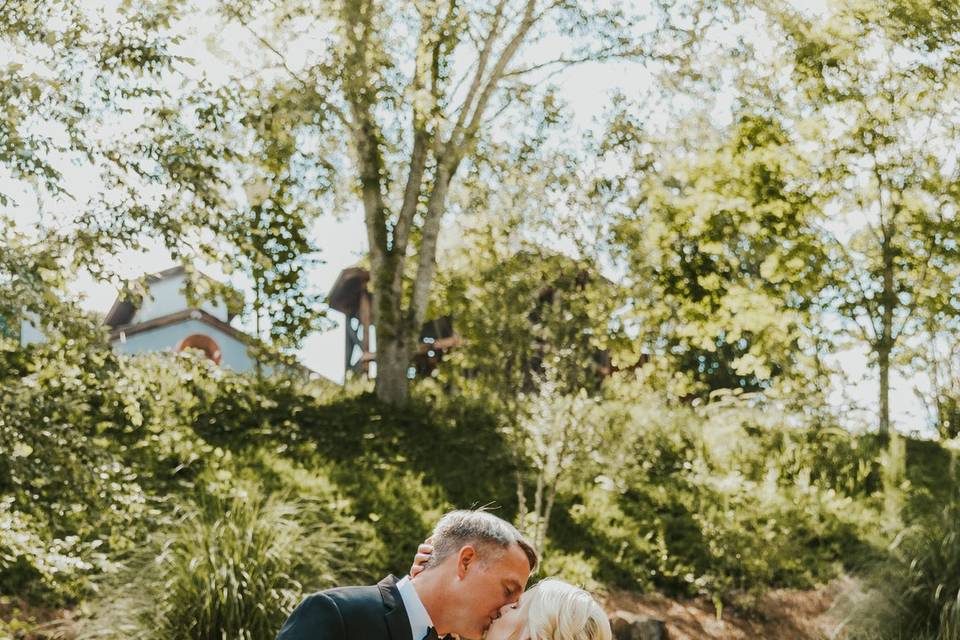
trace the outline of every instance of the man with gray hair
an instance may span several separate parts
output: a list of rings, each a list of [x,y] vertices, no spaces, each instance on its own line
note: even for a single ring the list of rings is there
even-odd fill
[[[538,559],[535,550],[511,524],[481,509],[448,512],[437,524],[431,536],[433,551],[425,569],[412,578],[397,579],[390,575],[375,586],[338,588],[316,593],[307,597],[290,616],[280,631],[277,640],[433,640],[451,633],[466,638],[480,638],[505,605],[517,602]]]

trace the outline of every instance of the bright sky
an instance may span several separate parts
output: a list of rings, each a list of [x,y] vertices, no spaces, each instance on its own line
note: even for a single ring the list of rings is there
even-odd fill
[[[628,63],[584,64],[556,78],[563,96],[571,106],[578,128],[588,128],[608,104],[612,93],[619,90],[629,97],[640,97],[649,85],[652,77],[637,65]],[[311,279],[320,291],[327,291],[341,270],[356,263],[366,252],[366,238],[360,209],[323,217],[316,226],[316,241],[326,262],[311,274]],[[836,382],[831,401],[849,419],[866,420],[870,425],[875,421],[877,385],[876,376],[869,370],[863,350],[852,349],[835,356],[844,373]],[[343,379],[344,339],[341,314],[331,311],[331,316],[340,323],[335,329],[310,336],[297,355],[305,365],[338,382]],[[898,428],[908,432],[925,422],[925,411],[912,390],[925,382],[920,379],[905,379],[894,372],[892,379],[892,397],[893,419]],[[198,60],[199,66],[209,75],[227,78],[227,65],[208,49],[209,39],[202,28],[193,27],[184,52]],[[116,298],[116,292],[110,285],[96,282],[86,275],[80,275],[73,284],[72,290],[83,297],[83,307],[104,313]],[[124,275],[132,278],[147,272],[155,272],[174,265],[168,253],[159,247],[143,255],[137,254],[118,256]],[[19,215],[24,222],[36,216],[36,208],[25,204]],[[222,39],[245,38],[245,33],[224,34]],[[81,172],[71,178],[80,184],[84,183],[85,176]],[[293,46],[288,52],[294,58],[304,53]],[[215,277],[222,275],[208,269],[209,274]],[[30,201],[29,194],[24,194],[24,204]]]

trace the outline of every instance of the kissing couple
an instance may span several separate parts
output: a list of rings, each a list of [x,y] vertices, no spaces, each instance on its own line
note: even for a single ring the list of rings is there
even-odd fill
[[[420,546],[409,575],[399,580],[391,575],[374,586],[336,588],[308,595],[286,620],[276,640],[437,640],[446,636],[491,640],[611,640],[611,630],[606,614],[594,598],[584,590],[557,579],[545,579],[524,593],[525,585],[538,563],[537,553],[513,525],[483,510],[461,510],[448,513],[439,520],[426,544]]]

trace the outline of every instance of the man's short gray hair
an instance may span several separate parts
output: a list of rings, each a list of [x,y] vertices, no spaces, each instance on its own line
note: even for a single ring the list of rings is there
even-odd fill
[[[488,512],[480,510],[457,510],[445,514],[439,521],[431,534],[434,550],[426,568],[439,565],[449,556],[459,551],[464,545],[471,544],[476,545],[480,553],[487,549],[497,550],[496,558],[513,544],[517,544],[524,551],[530,565],[531,572],[535,570],[538,562],[538,555],[533,547],[512,524]]]

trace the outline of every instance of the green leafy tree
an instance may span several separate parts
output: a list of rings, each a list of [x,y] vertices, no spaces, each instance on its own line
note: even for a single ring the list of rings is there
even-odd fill
[[[818,337],[815,330],[816,294],[823,281],[824,257],[815,226],[817,211],[809,191],[809,168],[791,133],[778,120],[756,109],[737,112],[731,125],[719,130],[694,116],[684,123],[686,134],[675,128],[657,138],[642,130],[626,106],[611,120],[607,152],[629,154],[634,172],[624,182],[623,214],[611,226],[613,249],[629,274],[631,315],[639,333],[632,359],[645,358],[653,368],[664,369],[670,376],[683,375],[693,384],[680,393],[706,394],[717,389],[764,390],[778,382],[796,391],[819,384]]]
[[[186,248],[184,242],[197,242],[197,230],[208,228],[223,203],[221,161],[231,156],[228,146],[213,133],[218,125],[218,112],[203,82],[191,80],[185,73],[188,63],[177,54],[176,2],[121,3],[118,7],[68,0],[49,2],[21,2],[0,4],[0,38],[6,53],[0,89],[6,109],[0,124],[0,165],[13,180],[14,188],[0,196],[0,204],[36,210],[38,237],[62,237],[63,260],[90,270],[95,276],[110,277],[107,257],[125,249],[143,247],[147,238],[158,239],[178,255]],[[188,85],[183,93],[175,93],[170,87],[182,82]],[[35,193],[35,203],[23,202],[23,193]]]
[[[927,373],[928,385],[915,387],[914,391],[926,407],[929,424],[934,427],[941,438],[948,439],[956,438],[960,433],[960,328],[952,310],[945,319],[942,314],[932,314],[927,320],[924,332],[928,339],[916,355],[912,366]]]
[[[499,116],[526,123],[543,73],[578,62],[641,53],[626,12],[585,3],[547,3],[534,0],[504,0],[493,3],[453,2],[371,2],[279,3],[265,17],[260,4],[234,1],[221,3],[225,14],[258,35],[266,50],[276,53],[289,77],[277,86],[295,86],[304,98],[306,120],[323,137],[347,143],[326,160],[341,166],[362,206],[366,224],[377,330],[377,395],[393,404],[406,402],[408,391],[407,370],[425,317],[436,266],[437,240],[456,179],[482,156]],[[281,43],[293,33],[324,43],[300,65],[285,59]],[[535,45],[560,32],[572,36],[570,49],[559,56],[543,58]]]
[[[230,272],[243,274],[253,282],[253,292],[249,307],[253,318],[255,335],[266,339],[276,348],[298,348],[310,332],[317,328],[326,311],[319,294],[311,290],[309,283],[310,270],[316,263],[318,250],[311,239],[307,222],[298,212],[290,211],[282,204],[268,198],[233,217],[228,221],[227,234],[236,253],[230,254]]]
[[[322,328],[326,309],[318,292],[311,284],[312,269],[321,263],[320,250],[314,238],[314,222],[324,213],[333,180],[331,167],[313,157],[310,127],[302,125],[312,105],[295,92],[274,91],[256,82],[238,82],[236,86],[226,85],[218,91],[224,110],[233,114],[224,132],[232,139],[238,157],[229,165],[236,181],[243,183],[243,196],[237,198],[219,233],[221,243],[220,258],[228,272],[244,277],[243,285],[252,290],[247,306],[256,335],[278,349],[298,348],[310,332]]]
[[[463,344],[449,355],[449,366],[441,367],[440,376],[460,388],[469,387],[491,395],[492,400],[508,411],[520,394],[534,392],[546,368],[558,369],[556,384],[560,385],[562,393],[576,393],[579,389],[598,390],[603,377],[611,372],[607,348],[624,337],[617,330],[613,315],[618,304],[617,287],[597,272],[597,267],[586,260],[577,260],[532,244],[515,252],[483,232],[479,232],[455,268],[450,264],[440,278],[436,307],[450,313]]]
[[[824,225],[833,273],[830,303],[847,321],[848,334],[866,346],[879,373],[878,410],[880,434],[890,433],[890,376],[892,369],[909,360],[912,339],[920,337],[930,313],[958,312],[950,287],[941,287],[956,265],[957,209],[956,126],[955,46],[928,46],[928,27],[904,22],[925,15],[922,2],[891,13],[898,6],[851,1],[836,3],[826,17],[811,20],[785,10],[773,15],[785,35],[797,90],[816,126],[811,128],[819,148],[818,197],[825,212],[842,224]]]
[[[0,217],[0,319],[4,328],[0,333],[0,379],[8,378],[12,379],[34,373],[46,359],[56,356],[60,349],[67,349],[62,358],[70,362],[83,361],[86,353],[94,362],[105,349],[106,341],[105,333],[97,320],[88,314],[82,312],[68,294],[66,287],[66,279],[60,263],[60,247],[56,244],[37,240],[17,231],[8,221]],[[23,345],[27,336],[23,335],[24,329],[40,333],[45,341]]]
[[[222,88],[205,79],[202,69],[180,53],[191,7],[163,0],[119,4],[57,0],[53,2],[21,2],[0,4],[0,41],[6,53],[0,89],[6,107],[0,125],[0,166],[10,178],[0,196],[4,224],[14,220],[57,259],[46,270],[84,268],[96,277],[121,285],[114,258],[120,253],[161,245],[177,259],[212,261],[224,267],[243,267],[254,282],[256,315],[269,319],[270,336],[279,348],[299,345],[323,311],[317,297],[304,283],[316,249],[307,240],[317,208],[302,205],[325,183],[317,178],[312,188],[290,189],[300,165],[294,139],[285,131],[276,107],[264,110],[255,87]],[[267,182],[269,196],[252,208],[240,209],[239,185],[255,176]],[[136,295],[136,285],[126,291]]]
[[[506,427],[512,445],[517,448],[518,457],[529,461],[529,467],[517,471],[518,521],[530,535],[536,548],[543,550],[547,544],[550,525],[559,491],[565,483],[577,486],[590,479],[590,471],[595,469],[594,452],[601,448],[611,433],[611,417],[605,413],[599,400],[584,389],[564,393],[557,379],[558,370],[548,366],[544,372],[535,391],[520,396],[520,416],[517,422]]]

